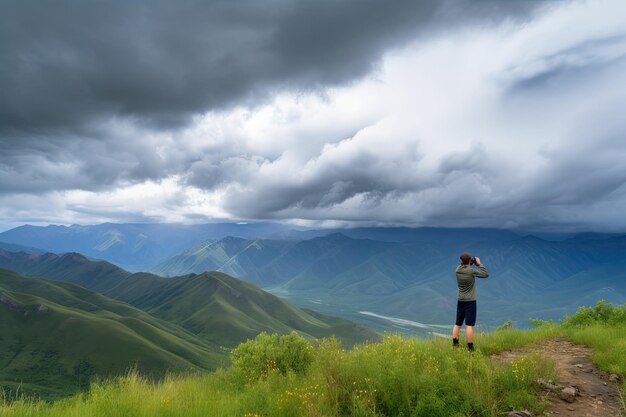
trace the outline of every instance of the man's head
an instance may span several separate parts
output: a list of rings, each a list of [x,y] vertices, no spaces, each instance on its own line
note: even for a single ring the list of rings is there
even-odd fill
[[[469,265],[471,261],[472,257],[469,253],[465,252],[462,252],[460,256],[461,264],[464,265]]]

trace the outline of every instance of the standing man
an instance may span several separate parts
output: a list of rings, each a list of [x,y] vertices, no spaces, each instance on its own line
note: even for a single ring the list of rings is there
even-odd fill
[[[474,351],[473,338],[473,330],[476,320],[477,307],[476,301],[475,278],[487,278],[489,275],[487,270],[481,263],[479,257],[472,257],[469,253],[465,252],[460,255],[460,264],[455,270],[458,289],[458,298],[456,320],[453,330],[453,347],[459,347],[459,332],[464,320],[467,340],[467,346],[469,351]],[[471,265],[475,265],[479,268],[477,270]]]

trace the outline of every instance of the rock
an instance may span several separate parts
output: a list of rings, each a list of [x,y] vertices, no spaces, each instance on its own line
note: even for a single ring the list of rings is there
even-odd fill
[[[576,410],[575,409],[575,408],[571,406],[567,406],[567,410],[572,411]]]
[[[616,383],[620,381],[620,376],[616,374],[610,374],[609,379],[610,382]]]
[[[575,401],[575,399],[577,392],[575,388],[570,386],[562,389],[559,395],[562,400],[566,401],[571,403]]]
[[[546,381],[540,378],[536,380],[536,383],[542,388],[546,390],[556,392],[560,391],[563,387],[551,383],[551,381]]]
[[[532,417],[532,414],[526,410],[522,411],[511,411],[507,413],[507,417]]]
[[[47,313],[51,310],[46,306],[44,305],[39,305],[36,311],[38,312],[36,313]]]
[[[581,368],[585,367],[581,364],[577,364],[573,366],[575,366],[575,367],[583,369]]]

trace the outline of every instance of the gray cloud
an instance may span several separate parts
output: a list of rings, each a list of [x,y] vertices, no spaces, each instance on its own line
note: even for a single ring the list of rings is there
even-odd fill
[[[160,178],[168,175],[174,166],[168,166],[168,161],[157,156],[153,143],[120,132],[108,131],[106,141],[97,135],[87,136],[83,130],[83,135],[68,135],[64,137],[41,135],[34,136],[20,140],[0,141],[0,193],[24,192],[29,193],[43,193],[51,191],[78,189],[97,191],[113,187],[120,182],[136,182]]]
[[[268,93],[281,88],[309,89],[345,83],[367,74],[390,47],[399,46],[421,33],[441,27],[455,26],[462,22],[524,15],[539,2],[518,2],[505,6],[499,1],[458,2],[394,0],[386,3],[377,0],[315,1],[248,0],[244,1],[113,1],[67,0],[46,4],[30,0],[4,0],[0,17],[0,91],[0,131],[27,135],[35,129],[71,129],[101,118],[115,117],[135,117],[160,127],[186,124],[190,115],[235,104],[252,103],[265,99]]]
[[[625,149],[621,111],[626,102],[617,85],[611,98],[606,84],[622,79],[626,63],[622,52],[625,35],[597,37],[519,58],[494,76],[486,69],[479,86],[489,93],[472,97],[473,92],[442,89],[436,96],[413,99],[427,111],[397,117],[410,133],[397,133],[376,114],[347,120],[329,118],[328,125],[289,127],[292,118],[307,118],[307,114],[278,118],[287,128],[270,130],[270,138],[246,137],[250,132],[237,130],[241,120],[225,121],[218,119],[240,104],[251,112],[282,91],[310,93],[334,86],[347,86],[377,69],[384,55],[419,39],[424,45],[470,24],[485,32],[507,19],[527,18],[547,3],[535,1],[399,1],[358,0],[207,2],[126,2],[64,1],[45,6],[28,1],[4,1],[0,21],[0,174],[0,220],[19,212],[22,219],[46,221],[72,217],[72,221],[166,219],[168,212],[185,219],[206,219],[212,215],[196,209],[205,199],[234,218],[417,224],[443,226],[559,227],[568,228],[599,227],[613,220],[611,205],[624,206],[626,177],[621,168]],[[441,134],[422,135],[420,119],[428,116],[428,107],[455,100],[456,95],[469,94],[468,104],[490,115],[468,123],[466,114],[451,113],[440,125]],[[160,181],[177,182],[178,188],[153,199],[157,210],[137,198],[127,207],[115,190]],[[507,138],[508,130],[528,132],[531,149],[541,151],[528,163],[523,141]],[[487,133],[492,139],[481,140],[480,123],[507,126]],[[83,190],[95,193],[65,201],[64,191]],[[208,131],[197,128],[206,113],[216,117]],[[219,198],[185,194],[188,186],[195,192],[220,193]],[[510,143],[506,153],[498,150],[498,140]],[[524,172],[526,163],[536,164],[535,173]],[[562,126],[569,124],[573,129],[564,138]],[[114,196],[110,207],[97,201]],[[429,149],[438,151],[442,150],[429,162]],[[582,111],[587,99],[598,102]],[[371,133],[377,125],[390,129]],[[453,76],[463,79],[465,67]],[[468,73],[480,64],[468,63]],[[536,131],[545,137],[529,137]],[[457,123],[468,130],[453,129]]]
[[[189,183],[207,186],[232,179],[241,169],[241,163],[233,165],[241,155],[224,147],[206,155],[158,155],[154,141],[144,139],[152,131],[170,130],[174,136],[191,123],[194,115],[239,104],[255,105],[279,89],[309,90],[347,83],[370,72],[385,52],[430,31],[462,22],[527,15],[536,6],[499,6],[500,2],[456,3],[454,8],[438,0],[419,2],[401,0],[383,3],[377,0],[321,1],[160,1],[98,1],[68,0],[43,5],[37,1],[7,0],[1,2],[0,35],[0,192],[40,192],[71,189],[98,190],[114,187],[119,183],[153,180],[189,170]],[[120,123],[134,127],[120,129]],[[264,156],[243,156],[255,160]]]
[[[289,211],[327,210],[357,195],[363,195],[372,202],[391,194],[401,194],[422,188],[427,179],[416,178],[416,167],[421,157],[415,142],[403,143],[393,149],[383,149],[384,144],[377,142],[372,144],[360,139],[358,135],[323,149],[319,155],[313,157],[300,167],[284,167],[280,160],[269,163],[277,165],[276,169],[258,169],[258,176],[250,178],[244,190],[231,190],[228,195],[226,209],[243,217],[272,217],[277,213]]]
[[[509,89],[512,94],[544,89],[565,81],[591,75],[603,70],[608,66],[620,66],[626,61],[626,51],[623,47],[626,41],[626,34],[620,34],[582,41],[576,44],[540,58],[531,63],[527,63],[526,70],[514,75],[515,82],[511,84]],[[518,68],[511,68],[511,72],[515,73]]]

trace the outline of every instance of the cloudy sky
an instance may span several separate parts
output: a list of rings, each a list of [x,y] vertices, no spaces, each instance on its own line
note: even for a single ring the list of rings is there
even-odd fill
[[[549,230],[626,231],[626,2],[622,0],[567,1],[429,0],[298,0],[180,1],[0,0],[0,230],[21,224],[125,222],[202,222],[218,220],[270,220],[320,226],[388,224],[422,226],[479,226]]]

